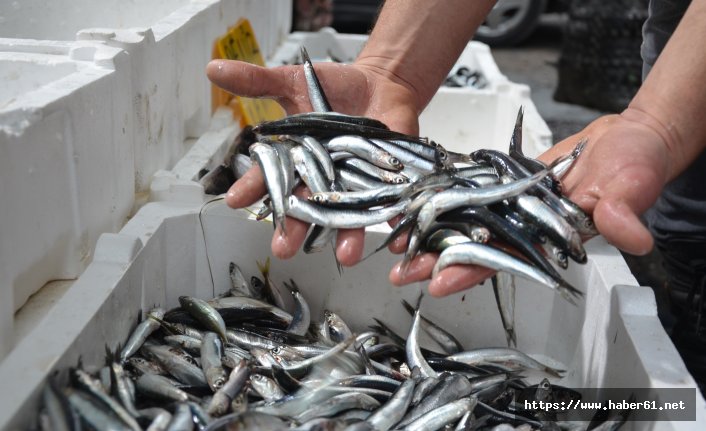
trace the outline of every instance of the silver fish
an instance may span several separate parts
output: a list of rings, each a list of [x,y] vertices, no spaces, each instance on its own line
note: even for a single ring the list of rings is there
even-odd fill
[[[136,388],[139,393],[145,396],[159,398],[172,401],[179,401],[184,402],[190,399],[188,394],[174,385],[171,379],[163,376],[151,374],[142,374],[135,382]]]
[[[503,326],[505,330],[508,347],[516,347],[517,344],[514,321],[515,297],[515,280],[513,275],[507,274],[501,271],[492,277],[493,290]]]
[[[476,365],[484,363],[492,363],[505,364],[509,366],[529,368],[545,372],[556,377],[561,377],[562,370],[558,370],[541,363],[522,352],[518,350],[510,348],[480,348],[448,356],[447,359],[471,365]]]
[[[418,306],[414,313],[414,317],[411,329],[406,342],[406,356],[408,364],[412,367],[418,367],[422,376],[425,378],[432,377],[437,377],[437,373],[429,365],[424,358],[421,352],[418,337],[421,324],[421,320],[419,306]]]
[[[410,405],[416,382],[411,378],[404,381],[398,388],[388,402],[373,412],[366,420],[375,429],[381,431],[387,431],[396,425],[402,418]]]
[[[268,145],[261,143],[254,143],[249,149],[251,155],[258,164],[263,174],[269,197],[271,201],[274,214],[274,219],[275,223],[282,231],[286,236],[286,231],[284,222],[287,208],[286,195],[284,185],[284,181],[276,153],[274,149]]]
[[[450,265],[471,264],[479,265],[499,271],[503,271],[522,278],[539,283],[559,292],[567,301],[575,304],[573,297],[583,294],[565,282],[556,280],[536,267],[490,246],[471,242],[452,246],[443,251],[440,255],[432,271],[432,277],[436,277],[439,272]]]
[[[316,206],[296,196],[290,196],[288,215],[308,223],[316,224],[333,228],[348,229],[360,228],[384,222],[389,220],[403,212],[410,201],[402,201],[393,205],[373,210],[333,210]]]
[[[165,311],[161,308],[154,308],[148,313],[146,317],[137,327],[133,332],[122,350],[120,354],[120,361],[124,363],[128,359],[137,352],[147,338],[160,327],[160,323],[150,316],[160,319],[164,318]]]
[[[187,296],[180,296],[179,300],[181,307],[185,309],[189,314],[210,330],[216,333],[224,342],[226,339],[226,328],[223,319],[216,309],[207,302],[198,298]]]
[[[227,379],[227,375],[221,363],[222,349],[221,341],[217,334],[213,332],[206,332],[200,350],[201,366],[209,386],[214,393],[224,385]]]
[[[302,45],[301,50],[301,55],[303,62],[304,71],[310,102],[315,112],[328,112],[332,110],[321,85],[315,72],[313,65],[305,48]]]
[[[436,430],[459,419],[468,412],[473,410],[477,402],[476,397],[469,397],[460,399],[439,407],[423,415],[403,428],[405,431],[410,431]]]

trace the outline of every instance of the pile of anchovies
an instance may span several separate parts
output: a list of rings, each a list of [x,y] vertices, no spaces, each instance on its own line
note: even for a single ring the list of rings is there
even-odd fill
[[[154,307],[115,354],[108,352],[106,366],[92,374],[78,367],[70,371],[70,384],[62,389],[54,377],[45,387],[39,422],[42,430],[280,430],[527,430],[536,429],[549,430],[616,429],[627,419],[627,412],[615,411],[591,422],[568,421],[557,412],[526,408],[525,401],[563,402],[578,401],[582,395],[566,387],[551,384],[546,377],[537,385],[528,386],[522,374],[529,373],[558,377],[563,373],[513,348],[480,348],[468,350],[451,334],[421,314],[419,304],[402,303],[413,318],[405,339],[378,318],[367,332],[354,333],[338,314],[325,310],[322,319],[316,319],[294,280],[283,284],[286,290],[272,280],[268,264],[261,266],[262,276],[247,280],[236,264],[230,263],[231,288],[224,294],[207,301],[187,296],[179,297],[180,307],[167,311]],[[286,311],[282,290],[293,297],[293,313]],[[434,348],[424,348],[419,341],[421,333],[430,338],[424,344],[435,344]]]
[[[286,234],[284,219],[289,216],[313,225],[302,249],[307,253],[321,250],[333,241],[337,229],[361,228],[399,218],[388,237],[376,250],[380,250],[408,231],[408,241],[402,264],[403,271],[419,252],[440,253],[432,275],[451,265],[479,265],[529,280],[553,289],[571,302],[582,293],[567,282],[549,261],[553,260],[560,268],[567,268],[569,259],[585,264],[586,254],[581,241],[597,234],[590,217],[562,193],[560,179],[571,167],[585,146],[583,139],[570,154],[560,157],[548,166],[522,154],[522,128],[523,110],[519,111],[508,154],[482,148],[467,155],[447,151],[437,143],[393,131],[376,119],[333,113],[304,49],[304,68],[310,100],[315,112],[294,115],[257,125],[252,130],[256,142],[249,146],[249,155],[262,171],[268,194],[257,218],[273,215],[274,223]],[[311,192],[307,198],[293,192],[303,184]]]

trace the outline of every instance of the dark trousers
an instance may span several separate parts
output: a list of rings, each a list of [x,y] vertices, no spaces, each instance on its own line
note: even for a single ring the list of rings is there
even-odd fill
[[[663,259],[663,264],[668,276],[667,289],[670,310],[673,316],[673,326],[667,329],[672,340],[683,359],[687,368],[699,385],[702,394],[706,394],[706,237],[692,236],[688,237],[674,237],[667,240],[660,240],[656,242]]]

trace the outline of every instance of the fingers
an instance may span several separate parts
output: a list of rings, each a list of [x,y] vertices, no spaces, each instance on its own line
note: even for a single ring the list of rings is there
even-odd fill
[[[338,229],[337,240],[336,255],[339,262],[344,266],[352,266],[361,261],[363,250],[365,231],[364,229]]]
[[[280,259],[289,259],[295,255],[305,240],[309,228],[309,224],[290,217],[286,217],[285,221],[287,236],[283,235],[280,227],[277,227],[273,236],[271,244],[271,248],[274,256]]]
[[[404,253],[407,247],[409,236],[409,231],[406,231],[393,240],[391,244],[387,247],[392,253],[399,254]]]
[[[404,252],[406,248],[408,240],[408,230],[407,230],[394,239],[388,246],[388,248],[392,253],[399,254]],[[395,217],[388,221],[388,225],[393,228],[404,218],[400,215]]]
[[[225,200],[228,206],[235,208],[242,208],[253,204],[259,200],[267,191],[261,171],[259,166],[254,166],[232,185],[226,194]]]
[[[597,204],[593,215],[596,226],[599,231],[606,239],[610,243],[616,247],[630,254],[637,255],[644,255],[650,252],[653,246],[653,239],[650,233],[627,202],[619,199],[608,198],[600,200]]]
[[[487,268],[474,265],[452,265],[439,272],[437,276],[431,281],[428,288],[431,295],[437,297],[449,295],[472,287],[486,279],[496,272]]]
[[[428,287],[429,292],[432,296],[439,297],[446,296],[472,287],[486,279],[495,273],[493,270],[475,265],[453,265],[446,268],[437,275],[430,283]],[[396,264],[392,269],[389,275],[390,282],[396,286],[400,286],[429,279],[439,254],[431,253],[425,253],[414,258],[405,272],[401,271],[401,262]]]
[[[658,174],[653,170],[640,168],[625,168],[611,180],[607,184],[599,193],[593,194],[590,189],[585,193],[581,193],[577,203],[583,206],[588,204],[588,209],[592,209],[594,222],[598,230],[606,239],[609,243],[626,252],[635,255],[643,255],[649,253],[653,246],[653,239],[650,233],[638,217],[656,201],[661,189],[661,183]],[[591,208],[591,196],[596,207]]]
[[[239,61],[217,59],[212,61],[207,65],[206,72],[209,79],[215,84],[225,90],[234,94],[247,97],[279,97],[288,94],[285,83],[286,79],[280,68],[272,68],[270,69]]]
[[[435,263],[438,257],[438,254],[432,253],[425,253],[417,256],[411,261],[409,266],[405,272],[401,268],[401,262],[398,262],[392,269],[389,275],[389,280],[393,285],[400,286],[428,279],[431,275]]]

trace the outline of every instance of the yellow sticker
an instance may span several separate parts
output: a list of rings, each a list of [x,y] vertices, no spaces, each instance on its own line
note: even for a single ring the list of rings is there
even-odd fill
[[[258,65],[265,66],[263,58],[252,27],[247,19],[240,19],[237,24],[233,27],[223,36],[216,41],[214,48],[213,57],[218,58],[243,61]],[[232,106],[234,98],[237,102],[237,108],[241,115],[241,123],[253,125],[265,121],[275,120],[283,117],[285,113],[281,106],[272,100],[264,99],[257,99],[235,96],[213,85],[212,100],[213,109],[221,105]]]

